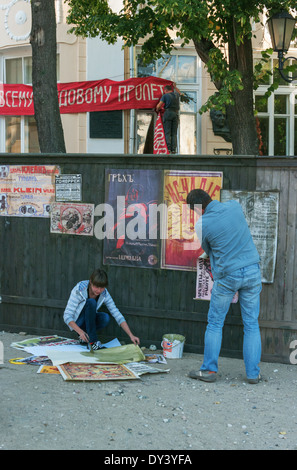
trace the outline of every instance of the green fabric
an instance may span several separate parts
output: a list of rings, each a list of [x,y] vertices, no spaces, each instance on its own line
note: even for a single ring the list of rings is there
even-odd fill
[[[111,348],[102,349],[94,351],[86,352],[82,352],[81,354],[88,357],[91,356],[95,356],[98,362],[107,362],[112,363],[123,364],[131,362],[137,362],[144,361],[145,357],[142,351],[138,345],[130,344]]]

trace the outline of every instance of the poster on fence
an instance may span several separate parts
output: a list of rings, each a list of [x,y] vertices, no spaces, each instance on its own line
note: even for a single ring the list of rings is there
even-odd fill
[[[20,165],[16,166],[6,165],[0,165],[0,215],[5,216],[34,217],[49,217],[50,211],[50,205],[55,199],[55,176],[60,173],[59,167],[51,165]]]
[[[162,201],[162,170],[107,169],[105,173],[105,202],[100,209],[96,209],[96,215],[103,216],[95,225],[95,236],[99,239],[104,239],[104,264],[137,267],[156,268],[160,267],[160,243],[157,207]]]
[[[187,194],[194,189],[202,189],[208,193],[212,199],[220,200],[220,192],[223,182],[223,172],[194,171],[190,172],[186,171],[165,170],[164,175],[164,202],[167,206],[165,225],[166,234],[163,238],[162,243],[162,268],[168,269],[185,270],[192,270],[196,269],[196,263],[197,259],[203,252],[194,228],[198,218],[197,214],[190,210],[186,203]]]
[[[93,235],[94,217],[94,204],[72,203],[56,203],[51,204],[51,218],[50,233],[59,233],[66,234],[91,236]]]
[[[56,175],[55,180],[55,196],[56,202],[68,202],[73,201],[80,202],[82,198],[82,174],[62,174],[60,175]]]
[[[278,224],[279,204],[279,193],[276,191],[235,191],[223,190],[221,193],[221,201],[223,202],[231,199],[236,200],[240,203],[251,232],[255,244],[260,256],[260,264],[263,283],[273,283],[275,270],[277,243]]]

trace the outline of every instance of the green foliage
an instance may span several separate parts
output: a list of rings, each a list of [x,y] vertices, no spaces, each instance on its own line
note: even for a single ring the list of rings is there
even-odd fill
[[[221,0],[125,0],[123,9],[118,12],[113,11],[109,5],[108,0],[64,0],[69,4],[70,10],[67,22],[72,26],[70,31],[78,35],[86,37],[99,37],[111,44],[115,43],[120,36],[128,47],[142,43],[142,62],[148,63],[161,57],[162,53],[169,54],[174,47],[174,40],[168,32],[174,30],[185,46],[192,40],[210,75],[218,90],[216,94],[210,97],[199,112],[204,112],[211,107],[215,106],[220,109],[230,105],[234,104],[234,93],[243,89],[243,77],[233,64],[231,68],[224,50],[228,48],[233,41],[238,48],[253,37],[252,21],[260,21],[262,13],[265,7],[270,15],[277,11],[296,7],[296,0]],[[269,71],[264,68],[270,58],[272,51],[265,51],[262,55],[262,62],[256,65],[254,77],[254,90],[262,82]],[[273,92],[277,83],[275,79],[268,92]]]

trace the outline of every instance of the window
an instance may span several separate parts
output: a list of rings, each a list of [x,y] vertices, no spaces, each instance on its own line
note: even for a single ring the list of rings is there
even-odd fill
[[[7,116],[3,118],[4,122],[4,128],[5,136],[4,143],[0,143],[3,147],[0,148],[0,150],[9,153],[39,153],[39,146],[36,122],[34,116]],[[7,58],[5,61],[5,67],[4,71],[5,77],[5,83],[10,84],[25,84],[30,85],[32,82],[32,56],[25,57]],[[59,56],[57,56],[57,76],[59,80]]]
[[[198,58],[196,54],[187,53],[183,50],[174,55],[164,55],[159,59],[152,63],[144,65],[139,57],[137,61],[137,77],[155,76],[175,82],[179,90],[188,96],[189,102],[180,101],[180,120],[178,130],[178,153],[183,154],[196,154],[199,150],[197,144],[198,122],[200,122],[198,111],[200,107],[200,89],[198,81]],[[135,133],[136,137],[135,142],[135,153],[152,153],[153,143],[154,126],[156,118],[156,114],[152,111],[144,110],[138,110],[136,114],[135,124],[136,128]]]
[[[27,152],[34,153],[38,153],[39,149],[36,123],[33,116],[5,116],[5,147],[4,151],[8,153],[22,153]],[[5,60],[5,82],[8,84],[32,84],[32,57],[24,57],[22,58],[13,58]]]
[[[276,78],[280,78],[279,73],[277,70],[273,70],[273,74],[271,75],[269,80],[263,81],[255,94],[255,104],[258,136],[259,138],[259,150],[261,155],[289,156],[293,155],[297,155],[297,98],[297,91],[294,83],[288,83],[281,78],[280,84],[276,91],[268,98],[264,96],[269,84]],[[267,67],[272,71],[272,65],[277,66],[276,59],[268,63]]]

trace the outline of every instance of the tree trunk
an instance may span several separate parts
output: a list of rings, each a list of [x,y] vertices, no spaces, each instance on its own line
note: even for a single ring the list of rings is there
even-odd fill
[[[228,123],[230,129],[233,151],[233,155],[258,155],[258,142],[256,128],[256,120],[254,115],[253,94],[253,55],[251,39],[245,38],[243,43],[237,46],[235,40],[236,24],[234,20],[229,25],[229,71],[237,70],[241,73],[243,82],[243,89],[233,93],[234,105],[226,107]],[[209,59],[209,53],[212,48],[217,47],[210,41],[206,40],[194,41],[195,48],[199,56],[204,63],[207,63]],[[215,87],[219,90],[221,86],[221,82],[214,82]]]
[[[66,153],[65,143],[58,101],[56,63],[56,31],[55,0],[31,0],[32,26],[30,40],[32,48],[32,77],[35,117],[37,126],[40,151],[43,153]]]
[[[237,70],[241,73],[243,84],[243,89],[233,93],[234,105],[227,108],[227,116],[230,129],[234,155],[258,155],[259,151],[258,146],[258,141],[256,127],[256,121],[254,113],[253,78],[253,56],[252,43],[251,39],[245,37],[242,43],[238,45],[234,41],[235,34],[231,34],[229,42],[229,67],[230,71]],[[233,21],[233,31],[236,30],[236,23]]]

